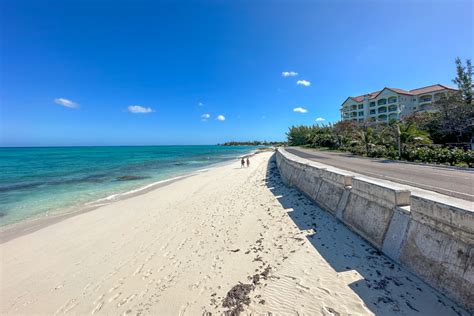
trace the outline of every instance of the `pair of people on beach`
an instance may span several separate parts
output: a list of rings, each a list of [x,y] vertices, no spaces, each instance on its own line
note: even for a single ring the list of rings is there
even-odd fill
[[[248,157],[247,156],[246,161],[244,157],[242,157],[241,160],[241,168],[245,167],[245,165],[246,163],[248,168],[250,165],[250,161]]]

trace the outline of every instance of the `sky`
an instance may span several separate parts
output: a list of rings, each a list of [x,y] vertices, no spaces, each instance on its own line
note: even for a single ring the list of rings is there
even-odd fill
[[[126,145],[213,144],[229,141],[259,140],[282,141],[289,126],[303,124],[328,124],[340,119],[339,107],[346,98],[390,87],[412,89],[438,83],[451,86],[455,75],[454,60],[457,56],[465,59],[473,56],[473,5],[471,1],[239,1],[131,1],[91,0],[47,1],[0,0],[0,146],[71,146]]]

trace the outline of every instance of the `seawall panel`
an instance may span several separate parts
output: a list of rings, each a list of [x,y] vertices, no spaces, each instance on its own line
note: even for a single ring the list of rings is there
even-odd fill
[[[321,179],[321,183],[320,188],[316,196],[315,201],[325,209],[329,211],[335,215],[337,210],[340,202],[343,197],[344,192],[347,186],[351,184],[352,180],[352,176],[345,174],[327,170],[322,170],[320,174]]]
[[[463,302],[472,312],[474,308],[474,227],[472,211],[441,202],[417,196],[413,196],[411,200],[411,220],[406,238],[400,253],[400,261],[415,273],[421,277],[434,287],[439,289],[458,302]]]
[[[343,221],[358,233],[377,247],[377,248],[382,249],[386,231],[387,231],[397,206],[406,206],[409,202],[410,191],[386,186],[360,179],[354,178],[352,182],[352,189],[350,193],[349,200],[343,213]]]

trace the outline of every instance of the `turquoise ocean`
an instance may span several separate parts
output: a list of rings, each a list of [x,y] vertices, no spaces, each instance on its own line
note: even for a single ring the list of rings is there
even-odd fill
[[[145,146],[141,147],[64,147],[20,148],[0,148],[0,227],[29,218],[71,210],[99,201],[111,201],[118,197],[164,180],[174,178],[204,169],[216,164],[236,159],[241,156],[255,151],[257,147],[247,146]]]

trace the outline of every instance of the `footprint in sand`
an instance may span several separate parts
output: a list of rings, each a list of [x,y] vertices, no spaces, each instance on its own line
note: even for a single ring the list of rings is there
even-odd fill
[[[91,313],[92,314],[94,314],[100,311],[102,308],[104,304],[103,302],[99,302]]]
[[[340,316],[341,314],[334,309],[330,307],[324,306],[323,309],[323,314],[326,315]]]

